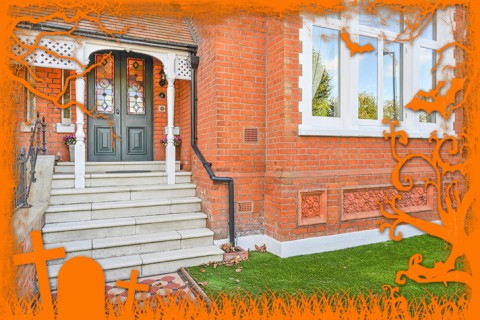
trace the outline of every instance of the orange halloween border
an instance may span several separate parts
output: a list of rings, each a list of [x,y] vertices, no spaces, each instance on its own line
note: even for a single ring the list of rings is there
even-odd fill
[[[0,317],[7,319],[15,319],[11,313],[1,313],[8,309],[20,310],[22,307],[13,300],[8,300],[8,294],[14,287],[14,278],[13,253],[14,243],[12,219],[15,178],[13,168],[15,158],[14,147],[15,108],[12,102],[12,84],[8,77],[9,62],[7,58],[9,33],[5,32],[9,25],[8,6],[14,4],[20,6],[32,4],[39,5],[48,3],[60,4],[64,1],[29,0],[31,1],[5,0],[0,2],[0,153]],[[386,317],[377,308],[380,300],[389,305],[402,307],[410,303],[395,295],[395,288],[386,288],[384,295],[376,297],[350,298],[341,294],[332,297],[319,294],[315,296],[318,300],[307,297],[295,298],[286,296],[273,298],[268,301],[271,305],[270,313],[264,319],[283,319],[312,318],[321,314],[323,319],[337,319],[341,317],[354,316],[363,310],[370,315],[370,319]],[[319,12],[340,7],[340,1],[270,0],[258,0],[254,2],[247,0],[238,0],[233,3],[216,0],[157,0],[161,8],[169,9],[171,4],[180,13],[205,19],[220,19],[225,16],[242,13],[253,13],[280,16],[301,11],[306,8],[315,12]],[[480,39],[480,23],[471,23],[467,25],[468,39],[468,49],[467,56],[469,68],[467,72],[472,83],[468,98],[465,102],[465,116],[468,126],[467,138],[474,143],[470,156],[476,164],[480,164],[480,152],[478,144],[480,140],[480,121],[474,122],[480,115],[480,103],[477,77],[480,70],[480,47],[477,43]],[[162,312],[166,318],[170,315],[179,318],[194,316],[199,319],[224,319],[243,316],[247,318],[258,317],[262,309],[262,300],[247,303],[244,299],[221,296],[216,302],[222,305],[222,309],[215,313],[199,306],[193,306],[186,303],[172,304],[167,307],[158,307],[157,312]],[[470,304],[470,313],[465,314],[462,308],[456,310],[456,314],[448,315],[452,308],[450,300],[435,300],[432,313],[426,318],[436,319],[443,310],[443,317],[456,319],[461,315],[475,320],[480,314],[479,305]],[[480,165],[474,165],[466,169],[470,189],[475,191],[470,221],[472,226],[476,226],[478,208],[480,203],[477,196],[480,190]],[[440,6],[463,4],[467,9],[467,21],[479,21],[480,1],[453,0],[439,0],[435,2]],[[83,4],[89,4],[91,8],[100,11],[114,8],[119,13],[127,13],[130,1],[116,0],[115,5],[106,1],[84,1]],[[375,4],[398,5],[411,5],[425,10],[428,6],[424,0],[378,0]],[[470,260],[472,275],[480,271],[480,254]],[[480,234],[477,230],[471,234],[471,246],[480,244]],[[328,306],[336,301],[343,301],[346,305],[345,309],[338,307],[334,310]],[[40,313],[36,316],[32,315],[28,319],[49,319],[50,315]],[[141,315],[138,319],[149,319],[153,317],[155,310]],[[480,291],[480,281],[472,282],[472,292]],[[308,306],[316,307],[319,314],[308,314]],[[128,309],[123,316],[134,315]],[[142,1],[135,1],[135,6],[139,6]],[[393,317],[397,311],[393,311],[388,317]],[[356,47],[356,52],[366,49]],[[435,91],[424,95],[436,95]],[[470,303],[461,300],[464,306]]]

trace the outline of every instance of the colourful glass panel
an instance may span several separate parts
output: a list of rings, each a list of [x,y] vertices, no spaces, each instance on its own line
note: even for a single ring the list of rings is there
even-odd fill
[[[127,58],[128,70],[128,95],[127,100],[128,110],[128,114],[145,114],[145,98],[144,94],[145,80],[145,62],[143,59]]]
[[[95,83],[96,87],[96,108],[97,112],[101,113],[105,113],[114,114],[114,59],[112,55],[104,61],[98,65],[95,69],[95,73],[96,79]],[[104,55],[98,54],[95,57],[95,63],[99,63],[102,59]]]

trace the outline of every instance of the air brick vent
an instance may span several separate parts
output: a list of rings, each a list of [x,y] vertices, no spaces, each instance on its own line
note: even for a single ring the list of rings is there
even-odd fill
[[[238,202],[237,205],[237,212],[240,213],[249,213],[253,212],[253,202],[251,201],[246,201],[244,202]]]
[[[247,143],[258,143],[259,139],[259,132],[258,128],[245,128],[244,131],[244,142]]]

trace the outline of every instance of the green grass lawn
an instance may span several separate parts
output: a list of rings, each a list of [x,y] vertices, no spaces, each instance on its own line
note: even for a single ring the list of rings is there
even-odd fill
[[[207,294],[215,296],[222,290],[230,293],[247,292],[255,296],[267,291],[296,293],[301,292],[311,294],[319,290],[326,292],[337,292],[347,291],[353,294],[368,290],[376,292],[382,292],[381,286],[387,284],[395,287],[395,276],[397,271],[407,269],[409,259],[412,254],[419,253],[423,255],[423,265],[432,267],[434,262],[444,260],[448,255],[447,245],[442,240],[426,235],[422,235],[395,242],[391,241],[330,252],[287,258],[281,258],[269,253],[250,252],[248,261],[241,262],[237,267],[220,265],[216,268],[203,266],[189,268],[190,275],[199,282],[208,282],[202,288]],[[400,286],[400,294],[406,297],[412,297],[425,296],[428,291],[437,296],[447,293],[449,295],[464,291],[464,287],[451,282],[447,287],[442,284],[418,284],[408,279],[406,285]],[[241,271],[237,272],[239,266]]]

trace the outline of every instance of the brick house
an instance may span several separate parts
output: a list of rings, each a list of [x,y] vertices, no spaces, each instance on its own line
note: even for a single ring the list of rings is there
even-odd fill
[[[62,110],[49,101],[25,92],[19,99],[18,146],[26,146],[30,128],[28,121],[38,111],[47,118],[48,153],[59,158],[54,170],[50,204],[45,214],[44,239],[51,246],[64,244],[70,256],[84,254],[106,261],[107,279],[127,277],[131,268],[138,268],[145,275],[219,258],[218,244],[234,239],[237,244],[250,249],[265,243],[268,251],[283,257],[326,251],[386,240],[388,235],[379,233],[378,226],[384,220],[379,214],[377,201],[396,193],[391,184],[393,162],[389,143],[382,137],[386,126],[380,121],[385,117],[399,120],[411,139],[406,150],[428,153],[431,149],[426,140],[434,129],[458,133],[463,122],[460,113],[445,123],[439,115],[428,115],[403,108],[419,89],[430,90],[446,75],[439,71],[433,76],[428,72],[436,63],[438,49],[453,38],[451,25],[463,23],[463,10],[450,8],[436,14],[415,42],[393,42],[400,31],[399,17],[384,20],[367,14],[313,16],[308,14],[287,16],[283,18],[249,15],[227,17],[215,23],[154,16],[116,18],[106,15],[101,18],[104,25],[113,30],[131,27],[113,39],[91,22],[81,23],[75,33],[77,42],[67,36],[45,36],[40,44],[55,52],[74,57],[84,65],[100,64],[95,70],[71,82],[60,102],[84,101],[89,110],[112,119],[113,131],[105,119],[89,117],[79,107]],[[26,58],[41,81],[34,82],[37,90],[57,96],[64,87],[64,79],[86,70],[74,62],[37,51]],[[437,219],[434,194],[419,183],[405,197],[402,208],[425,219]],[[30,46],[40,30],[64,30],[68,25],[57,20],[33,24],[24,23],[18,28],[21,41]],[[341,38],[341,30],[347,26],[354,42],[374,47],[372,52],[352,56]],[[419,162],[408,167],[405,172],[419,180],[432,172],[426,164]],[[62,138],[67,134],[76,134],[75,161],[71,162]],[[444,54],[443,65],[451,64],[455,55],[452,49]],[[38,18],[48,12],[32,10],[27,13]],[[32,83],[33,77],[20,68],[19,74]],[[415,229],[404,228],[404,236],[418,234]],[[181,135],[182,143],[175,147],[174,135]],[[25,51],[19,46],[13,46],[18,55]],[[121,138],[111,140],[112,131]],[[160,140],[166,136],[166,148]],[[197,254],[194,249],[206,251]]]

